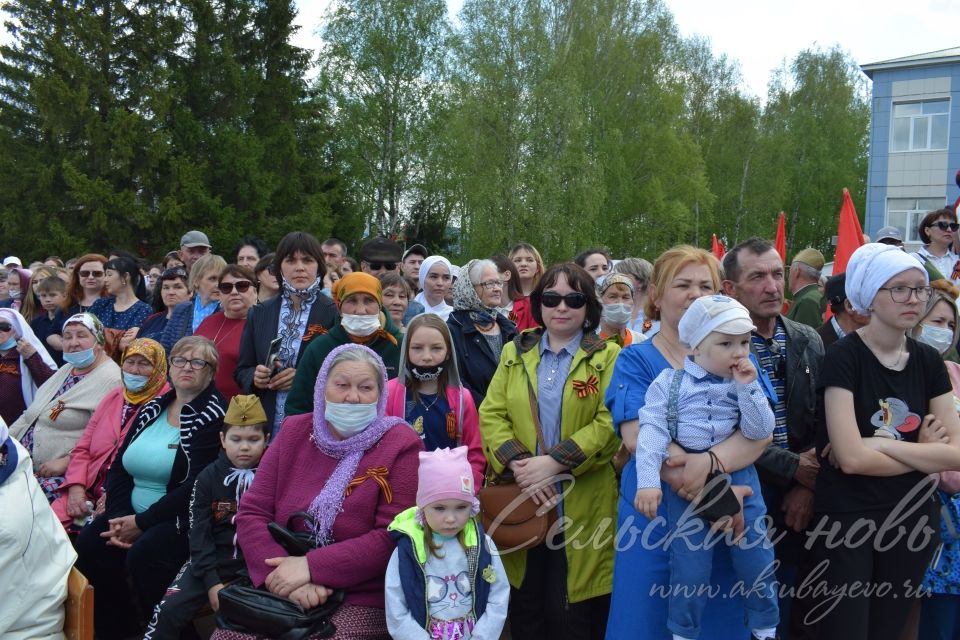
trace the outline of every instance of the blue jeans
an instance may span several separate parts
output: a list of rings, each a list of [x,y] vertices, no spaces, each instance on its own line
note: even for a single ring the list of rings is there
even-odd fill
[[[754,494],[744,499],[745,536],[740,546],[732,545],[710,533],[709,525],[698,516],[684,515],[692,505],[667,488],[664,495],[669,530],[677,535],[669,543],[671,593],[670,594],[667,625],[670,632],[685,638],[698,638],[701,631],[701,617],[708,598],[729,598],[731,594],[719,593],[711,581],[712,561],[712,544],[727,546],[738,582],[735,586],[740,589],[746,611],[747,626],[752,629],[777,627],[779,620],[776,581],[774,577],[774,554],[772,545],[766,538],[765,508],[754,466],[732,473],[732,484],[752,486]]]

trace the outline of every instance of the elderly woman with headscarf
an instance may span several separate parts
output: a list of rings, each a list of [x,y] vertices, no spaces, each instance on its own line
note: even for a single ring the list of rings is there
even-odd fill
[[[15,310],[21,310],[24,304],[25,299],[32,294],[30,284],[31,272],[20,267],[12,267],[8,269],[7,283],[8,285],[8,298],[4,300],[0,301],[0,308],[11,308]]]
[[[38,386],[44,384],[55,372],[57,366],[43,345],[36,336],[30,326],[20,314],[10,309],[0,309],[0,416],[7,424],[12,424],[32,402]]]
[[[78,568],[90,581],[97,593],[94,617],[97,637],[107,639],[141,635],[146,622],[137,612],[150,613],[189,555],[189,504],[194,482],[201,471],[217,458],[220,448],[219,433],[225,413],[225,405],[213,382],[218,363],[217,353],[212,341],[201,336],[187,336],[179,340],[170,352],[170,390],[147,401],[140,409],[107,473],[105,511],[82,530],[77,538]]]
[[[313,413],[288,417],[281,432],[261,460],[256,480],[244,496],[236,517],[238,540],[242,547],[252,583],[309,608],[325,602],[334,589],[344,591],[344,601],[330,618],[343,637],[389,640],[385,616],[384,575],[394,544],[386,529],[396,515],[415,503],[419,451],[423,450],[419,437],[399,418],[386,416],[387,373],[378,355],[363,345],[347,344],[333,349],[316,378]],[[314,522],[294,519],[292,527],[312,533],[318,547],[301,557],[291,556],[273,540],[266,527],[271,521],[286,525],[296,513],[307,511]],[[254,637],[221,629],[212,636],[216,640],[230,640]]]
[[[317,375],[329,354],[338,346],[352,343],[366,346],[375,352],[382,360],[386,369],[388,378],[396,378],[400,355],[399,345],[402,335],[382,308],[382,290],[380,281],[372,275],[361,272],[354,272],[346,275],[335,283],[332,290],[333,299],[341,315],[339,323],[324,335],[320,336],[307,347],[299,365],[285,407],[286,415],[308,413],[314,410],[313,399],[313,389]]]
[[[462,267],[460,276],[453,286],[454,310],[447,319],[462,384],[472,393],[478,407],[483,400],[499,363],[503,345],[509,343],[517,334],[516,325],[495,310],[503,305],[504,284],[496,264],[491,260],[471,260]]]
[[[145,403],[167,390],[167,362],[165,352],[159,343],[151,339],[136,339],[124,352],[121,363],[121,385],[109,391],[98,405],[71,454],[64,481],[59,490],[59,496],[51,505],[61,522],[68,529],[73,522],[90,516],[92,512],[102,511],[106,476],[127,433]],[[90,504],[97,506],[92,510]]]
[[[419,271],[419,283],[421,291],[413,300],[422,305],[425,313],[433,313],[440,316],[445,322],[453,308],[445,301],[450,291],[453,279],[453,267],[447,258],[437,255],[433,255],[424,260]]]
[[[893,585],[885,592],[848,594],[846,598],[830,598],[819,626],[823,637],[879,640],[900,638],[918,585],[939,544],[939,536],[927,524],[938,521],[938,502],[931,497],[929,475],[960,468],[960,424],[947,371],[937,350],[908,336],[932,295],[927,273],[914,258],[892,246],[875,243],[862,246],[851,256],[846,271],[845,291],[856,312],[870,315],[870,323],[838,340],[826,354],[819,382],[824,390],[825,421],[817,426],[817,448],[822,460],[814,502],[818,528],[831,531],[831,539],[857,538],[857,545],[834,545],[818,538],[813,549],[813,564],[826,567],[820,578],[830,594],[853,583]],[[885,535],[889,522],[895,520],[901,531],[927,531],[922,537]]]
[[[10,427],[11,434],[18,438],[32,455],[38,480],[51,501],[57,497],[56,491],[62,483],[69,461],[69,456],[99,403],[108,392],[120,384],[120,369],[104,352],[104,330],[99,320],[88,312],[69,317],[63,326],[64,365],[37,390],[33,401],[22,414]]]
[[[628,328],[633,308],[634,285],[630,277],[619,273],[607,275],[597,284],[596,293],[602,305],[601,317],[597,332],[604,339],[616,342],[619,346],[624,347],[640,342],[646,339],[643,334]]]

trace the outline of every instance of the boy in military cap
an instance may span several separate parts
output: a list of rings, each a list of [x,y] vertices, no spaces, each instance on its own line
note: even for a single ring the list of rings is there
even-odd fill
[[[268,420],[260,400],[254,395],[237,395],[232,398],[224,419],[220,435],[223,449],[217,461],[206,468],[197,477],[190,504],[190,557],[155,608],[144,638],[154,640],[165,638],[177,640],[190,625],[193,619],[208,601],[215,612],[219,607],[218,591],[245,571],[245,564],[236,540],[235,516],[243,493],[250,487],[266,445]]]

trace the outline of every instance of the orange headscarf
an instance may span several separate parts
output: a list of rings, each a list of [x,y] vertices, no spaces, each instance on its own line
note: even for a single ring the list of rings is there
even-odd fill
[[[377,278],[369,274],[361,272],[352,272],[335,282],[332,288],[333,298],[339,310],[342,303],[349,297],[356,294],[365,293],[376,299],[380,307],[383,303],[381,282]],[[394,345],[398,344],[396,338],[384,329],[386,321],[382,309],[379,314],[381,328],[368,336],[360,337],[347,333],[352,342],[360,344],[369,344],[381,337]]]
[[[132,392],[124,386],[123,394],[125,399],[133,405],[139,405],[158,395],[166,382],[167,374],[167,362],[164,348],[157,342],[148,338],[135,339],[124,352],[121,362],[121,367],[124,360],[133,355],[139,355],[147,359],[153,366],[153,370],[149,377],[147,384],[140,391]]]

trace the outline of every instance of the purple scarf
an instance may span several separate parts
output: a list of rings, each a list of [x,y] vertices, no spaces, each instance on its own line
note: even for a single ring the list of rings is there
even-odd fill
[[[323,546],[333,542],[332,529],[335,519],[341,511],[348,485],[355,475],[359,463],[366,451],[376,444],[391,427],[405,422],[399,417],[385,416],[387,397],[387,375],[382,360],[374,351],[362,345],[350,343],[333,349],[325,359],[315,386],[312,440],[322,453],[339,461],[335,469],[307,510],[315,519],[315,533],[318,545]],[[364,350],[375,358],[382,378],[382,390],[377,405],[377,418],[363,431],[347,439],[339,440],[330,433],[331,428],[325,420],[325,387],[332,364],[340,353],[349,350]]]

